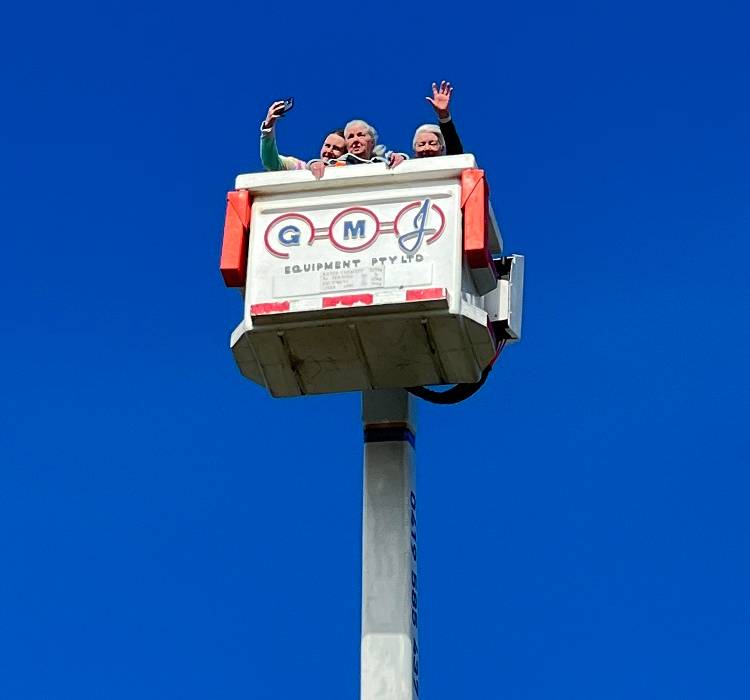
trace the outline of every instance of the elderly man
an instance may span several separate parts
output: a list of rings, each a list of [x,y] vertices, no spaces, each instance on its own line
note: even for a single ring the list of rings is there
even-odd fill
[[[261,160],[265,169],[269,171],[306,169],[308,166],[306,162],[294,157],[279,155],[275,135],[275,122],[283,115],[284,101],[277,101],[270,105],[265,119],[261,126],[260,150]],[[346,142],[343,130],[334,130],[326,136],[320,150],[320,158],[326,161],[338,158],[346,153]]]
[[[439,120],[439,125],[429,124],[420,125],[415,132],[412,143],[415,158],[463,154],[463,148],[450,114],[449,107],[453,89],[449,82],[442,81],[440,87],[433,83],[432,88],[433,96],[425,98],[434,108]]]
[[[387,154],[384,145],[378,145],[378,134],[374,127],[362,120],[352,120],[345,125],[344,134],[348,153],[340,158],[350,164],[373,162],[389,162],[391,154]]]
[[[362,120],[352,120],[345,125],[344,132],[347,152],[336,159],[325,159],[310,163],[309,167],[316,178],[322,177],[326,166],[332,166],[374,163],[384,163],[391,169],[409,157],[405,154],[387,151],[384,145],[378,144],[378,134],[374,127]]]

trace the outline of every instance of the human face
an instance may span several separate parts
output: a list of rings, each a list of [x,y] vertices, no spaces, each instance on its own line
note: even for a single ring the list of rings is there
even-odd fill
[[[331,133],[325,139],[320,151],[320,158],[324,160],[337,159],[346,152],[346,140],[340,135],[335,133]]]
[[[356,122],[345,131],[346,144],[349,152],[363,159],[370,159],[374,145],[373,137],[364,125]]]
[[[418,133],[415,142],[415,157],[419,158],[426,157],[442,156],[442,149],[439,138],[435,133],[424,131]]]

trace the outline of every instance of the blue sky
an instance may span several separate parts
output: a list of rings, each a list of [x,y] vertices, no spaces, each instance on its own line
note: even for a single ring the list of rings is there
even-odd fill
[[[747,8],[741,3],[506,3],[494,6],[376,4],[322,9],[292,4],[41,4],[8,10],[0,28],[2,276],[0,446],[0,697],[15,700],[352,698],[358,694],[361,441],[357,394],[275,401],[239,375],[228,348],[228,335],[242,315],[239,295],[224,288],[217,268],[225,197],[237,173],[259,169],[257,127],[271,101],[294,94],[297,105],[278,130],[281,152],[311,158],[327,130],[357,116],[375,123],[388,146],[407,149],[414,126],[430,119],[428,85],[445,77],[455,85],[453,113],[464,144],[486,169],[508,251],[527,255],[524,340],[507,351],[478,396],[454,408],[421,405],[419,435],[421,681],[424,698],[593,699],[746,697],[750,689],[747,429],[748,261],[750,210]]]

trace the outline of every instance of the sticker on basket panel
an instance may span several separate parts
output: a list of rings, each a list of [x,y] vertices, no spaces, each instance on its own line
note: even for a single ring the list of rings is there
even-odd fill
[[[330,242],[338,249],[343,251],[354,252],[362,251],[372,245],[380,232],[381,224],[375,213],[368,209],[361,207],[351,207],[336,215],[329,226],[328,235]]]
[[[289,250],[299,246],[304,242],[308,245],[312,244],[315,233],[315,228],[310,218],[298,213],[288,213],[275,218],[267,227],[264,237],[265,247],[275,257],[289,259]]]
[[[335,214],[328,225],[315,227],[311,220],[303,214],[293,213],[284,214],[274,219],[267,227],[264,238],[266,249],[275,257],[288,259],[295,248],[312,246],[320,241],[327,241],[339,251],[354,253],[366,250],[383,234],[395,234],[397,246],[401,253],[412,256],[418,252],[424,243],[430,245],[442,235],[446,225],[446,217],[441,208],[430,199],[426,198],[411,203],[403,207],[392,220],[381,221],[375,212],[365,207],[349,207]]]
[[[417,253],[425,240],[428,245],[436,241],[443,232],[446,224],[446,218],[442,210],[428,198],[422,201],[413,202],[405,207],[397,214],[393,224],[399,247],[405,254],[413,254]]]

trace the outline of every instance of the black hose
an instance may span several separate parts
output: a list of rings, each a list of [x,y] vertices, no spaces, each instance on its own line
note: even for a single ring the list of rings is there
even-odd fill
[[[498,346],[495,356],[483,370],[479,380],[474,383],[460,383],[444,391],[434,391],[423,386],[413,387],[408,387],[406,390],[413,395],[431,403],[446,405],[456,404],[473,396],[484,385],[493,366],[504,346],[506,341],[502,340]]]
[[[455,404],[469,398],[473,395],[483,386],[492,367],[489,364],[483,371],[479,380],[475,383],[463,383],[454,385],[449,389],[441,392],[428,389],[424,386],[407,388],[407,391],[417,397],[432,403],[446,405]]]

